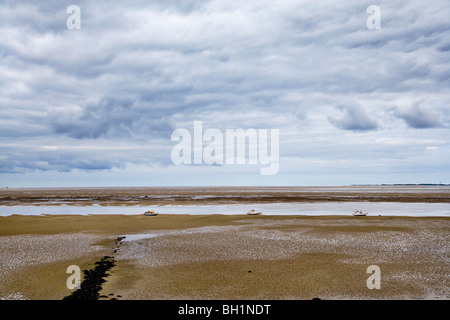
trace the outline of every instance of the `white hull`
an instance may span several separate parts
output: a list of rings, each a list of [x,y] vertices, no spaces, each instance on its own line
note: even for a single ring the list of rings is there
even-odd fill
[[[369,213],[368,212],[364,212],[359,210],[357,211],[355,211],[353,215],[356,216],[365,216]]]

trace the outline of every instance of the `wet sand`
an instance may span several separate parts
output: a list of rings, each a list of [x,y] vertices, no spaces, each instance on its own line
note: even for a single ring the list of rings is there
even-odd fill
[[[122,215],[81,216],[76,215],[14,216],[0,217],[0,299],[61,299],[73,291],[66,288],[66,268],[71,264],[79,265],[82,270],[90,267],[104,255],[113,255],[117,262],[100,293],[107,298],[132,299],[310,299],[317,297],[324,299],[449,299],[449,243],[450,217],[429,217],[275,216],[219,215],[160,215],[153,217]],[[381,268],[381,289],[368,290],[366,268],[375,264]],[[118,248],[115,244],[117,236],[129,235]],[[141,239],[131,239],[134,234],[141,234]]]

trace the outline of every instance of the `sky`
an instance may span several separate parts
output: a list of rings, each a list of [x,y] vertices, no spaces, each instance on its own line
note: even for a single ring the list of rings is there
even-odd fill
[[[180,186],[302,186],[401,183],[450,183],[450,1],[399,1],[271,0],[95,1],[0,1],[0,187]],[[203,130],[211,129],[224,134],[230,129],[278,130],[278,170],[270,175],[261,175],[262,164],[175,163],[171,153],[180,140],[171,139],[175,130],[182,129],[191,133],[194,147],[194,121],[202,122]],[[373,4],[379,7],[380,29],[369,29],[368,22],[374,16],[366,9]],[[79,14],[67,8],[72,5],[79,6]],[[211,142],[203,139],[203,149]]]

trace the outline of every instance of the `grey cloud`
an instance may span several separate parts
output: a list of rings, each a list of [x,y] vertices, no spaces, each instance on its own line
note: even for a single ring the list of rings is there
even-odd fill
[[[346,46],[353,48],[361,47],[376,48],[389,47],[406,53],[425,46],[437,45],[443,39],[448,39],[447,32],[450,26],[447,17],[450,13],[447,2],[436,0],[432,5],[428,5],[420,1],[386,1],[378,4],[381,10],[381,30],[370,30],[358,27],[358,20],[355,20],[341,37],[336,39],[332,44]],[[364,20],[369,16],[365,12],[365,5],[360,5],[359,9]],[[358,6],[354,6],[353,9],[358,11]],[[434,19],[427,19],[432,15]],[[359,13],[354,12],[355,16]]]
[[[438,46],[437,47],[438,50],[442,52],[446,52],[450,51],[450,44],[448,41],[447,43],[443,43]]]
[[[13,25],[22,29],[27,32],[44,34],[50,32],[61,32],[65,30],[60,26],[64,25],[67,17],[66,10],[68,6],[73,3],[66,1],[48,1],[30,0],[19,2],[12,0],[2,1],[2,8],[0,14],[0,25]]]
[[[337,105],[337,109],[342,111],[341,116],[329,116],[328,118],[331,123],[338,128],[346,130],[359,131],[365,131],[377,129],[379,125],[374,117],[370,115],[363,107],[357,104]]]
[[[412,128],[418,129],[437,128],[444,126],[443,120],[443,115],[432,107],[426,104],[422,101],[413,103],[410,107],[404,108],[397,108],[394,114],[397,118],[404,120],[407,125]]]
[[[148,138],[161,137],[169,137],[174,128],[169,119],[159,112],[154,110],[151,105],[140,105],[136,102],[128,100],[121,100],[113,98],[106,98],[97,103],[91,103],[76,112],[72,111],[65,112],[58,110],[49,113],[49,123],[54,132],[60,134],[65,134],[76,139],[96,139],[101,137],[106,138],[128,137],[130,138],[136,135],[145,134]]]
[[[317,129],[326,143],[325,137],[379,129],[376,134],[388,140],[389,121],[383,118],[387,107],[405,99],[417,100],[433,95],[433,106],[442,106],[434,111],[419,106],[396,110],[395,117],[402,119],[412,128],[428,128],[445,125],[449,116],[444,111],[450,79],[447,54],[450,41],[448,15],[450,6],[447,1],[437,1],[432,4],[422,1],[385,1],[380,3],[382,11],[382,30],[366,30],[367,4],[356,1],[216,1],[195,1],[5,1],[0,11],[0,57],[5,63],[0,65],[0,97],[2,125],[0,132],[3,141],[19,141],[29,137],[48,139],[48,145],[59,145],[62,138],[77,143],[101,143],[118,140],[138,144],[151,139],[156,149],[169,145],[171,132],[177,127],[191,125],[193,120],[203,120],[205,125],[218,128],[275,127],[289,129],[288,141],[298,141],[298,135],[313,134]],[[135,153],[134,159],[108,150],[102,156],[80,148],[79,154],[68,152],[29,153],[28,160],[21,151],[7,149],[1,166],[13,170],[17,167],[67,171],[72,167],[87,170],[102,170],[139,161],[162,164],[170,157]],[[81,5],[82,30],[67,31],[65,8],[71,4]],[[357,105],[345,101],[367,101],[375,97],[380,103],[376,114],[365,104]],[[306,138],[305,145],[295,154],[303,156],[303,149],[314,155],[317,146]],[[376,149],[373,154],[383,156],[390,151]],[[329,111],[328,105],[340,106]]]
[[[110,170],[116,167],[119,168],[124,168],[124,164],[122,162],[115,159],[108,159],[107,157],[99,158],[84,158],[79,154],[57,153],[59,152],[47,153],[40,153],[32,155],[28,155],[24,153],[14,154],[0,160],[0,173],[24,173],[37,170],[42,171],[48,171],[69,172],[76,169],[89,171]]]

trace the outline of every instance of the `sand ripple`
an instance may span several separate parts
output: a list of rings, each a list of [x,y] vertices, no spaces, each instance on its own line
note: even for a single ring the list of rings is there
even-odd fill
[[[90,253],[94,250],[101,249],[93,244],[101,238],[93,234],[83,233],[75,234],[36,235],[24,235],[6,236],[0,237],[0,288],[10,285],[16,280],[16,275],[21,273],[24,269],[34,265],[57,262],[76,258]],[[0,299],[23,299],[27,298],[20,292],[1,296],[0,294]]]

